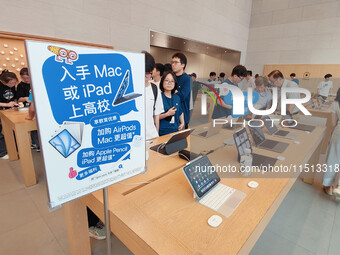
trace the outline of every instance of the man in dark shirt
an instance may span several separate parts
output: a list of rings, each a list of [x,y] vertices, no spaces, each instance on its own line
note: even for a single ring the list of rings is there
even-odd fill
[[[185,125],[185,128],[188,128],[188,124],[190,119],[190,104],[191,96],[192,80],[190,76],[184,72],[187,63],[187,59],[185,55],[181,53],[177,53],[172,56],[172,60],[171,63],[173,72],[175,73],[178,84],[178,89],[177,94],[180,96],[183,109]]]

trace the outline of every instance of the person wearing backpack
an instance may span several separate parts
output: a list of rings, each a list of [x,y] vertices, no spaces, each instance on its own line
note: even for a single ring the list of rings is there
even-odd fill
[[[152,72],[155,66],[155,62],[153,57],[149,52],[143,51],[145,55],[145,101],[146,99],[145,107],[146,105],[145,112],[146,117],[145,121],[146,135],[146,140],[154,138],[159,136],[158,131],[159,133],[159,117],[162,112],[164,112],[163,103],[160,91],[156,85],[150,82]]]

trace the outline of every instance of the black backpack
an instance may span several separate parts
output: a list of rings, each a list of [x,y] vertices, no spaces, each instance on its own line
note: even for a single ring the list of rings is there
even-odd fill
[[[157,85],[156,85],[153,83],[151,83],[152,90],[154,95],[155,101],[154,99],[154,104],[153,111],[155,111],[155,106],[158,94],[158,90]]]

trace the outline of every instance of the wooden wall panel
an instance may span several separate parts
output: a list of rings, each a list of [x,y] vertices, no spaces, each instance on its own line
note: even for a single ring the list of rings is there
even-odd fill
[[[5,69],[15,73],[20,81],[20,76],[19,74],[22,67],[28,67],[27,62],[25,46],[24,40],[28,40],[47,41],[51,42],[60,43],[72,44],[90,47],[113,49],[113,46],[95,44],[84,42],[75,41],[46,37],[31,35],[15,33],[0,31],[0,73]]]
[[[20,71],[23,67],[27,67],[27,63],[25,47],[24,42],[23,40],[12,39],[4,38],[0,38],[0,72],[1,72],[5,69],[6,69],[17,74],[18,78],[20,77],[19,73]]]

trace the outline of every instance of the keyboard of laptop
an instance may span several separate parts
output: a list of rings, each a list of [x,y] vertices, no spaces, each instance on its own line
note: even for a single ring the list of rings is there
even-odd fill
[[[199,203],[213,210],[217,211],[227,199],[229,199],[231,195],[235,192],[235,189],[234,189],[222,184],[218,184],[214,189],[210,191],[208,195],[199,200]]]
[[[262,165],[262,166],[266,166],[271,165],[269,166],[274,166],[277,160],[278,159],[273,158],[258,154],[253,153],[253,160],[252,165],[254,166],[258,166],[258,167]]]
[[[280,130],[276,132],[275,135],[284,136],[288,135],[289,133],[289,131]]]
[[[261,142],[261,146],[272,149],[279,143],[277,141],[269,140],[265,140],[262,144]]]

